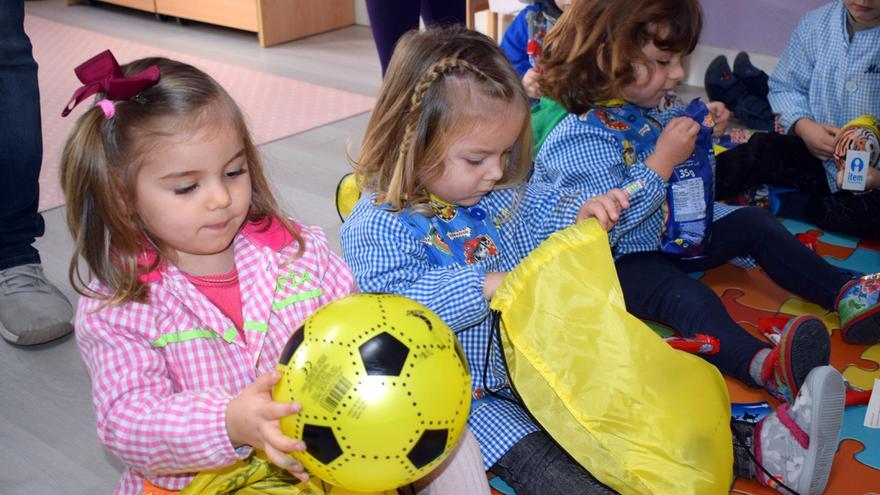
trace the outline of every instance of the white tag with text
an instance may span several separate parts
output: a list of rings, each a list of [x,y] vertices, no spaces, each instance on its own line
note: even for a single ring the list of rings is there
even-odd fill
[[[851,149],[847,151],[845,164],[843,172],[843,176],[842,189],[853,191],[864,191],[865,189],[870,161],[870,153],[867,151],[859,151]]]
[[[880,428],[880,379],[875,378],[872,393],[868,404],[864,421],[864,426],[870,428]]]

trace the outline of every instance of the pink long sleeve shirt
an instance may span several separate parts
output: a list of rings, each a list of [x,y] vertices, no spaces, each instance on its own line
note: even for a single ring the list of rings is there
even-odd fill
[[[184,488],[197,472],[226,466],[250,454],[249,448],[234,449],[227,433],[225,419],[227,403],[260,375],[272,370],[290,335],[319,307],[354,290],[353,274],[329,247],[321,229],[298,226],[305,243],[304,255],[296,259],[297,243],[277,222],[267,231],[261,233],[253,224],[246,225],[234,241],[235,261],[239,274],[245,339],[240,338],[233,322],[218,309],[175,267],[167,264],[149,275],[150,303],[130,303],[116,307],[102,307],[103,301],[84,297],[80,301],[76,319],[77,342],[91,377],[99,440],[128,467],[114,493],[125,495],[142,493],[144,478],[161,488],[176,490]],[[90,287],[101,293],[107,289],[95,282]]]

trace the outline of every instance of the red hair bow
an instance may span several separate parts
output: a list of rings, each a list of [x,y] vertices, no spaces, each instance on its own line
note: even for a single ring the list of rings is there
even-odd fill
[[[105,50],[75,68],[75,73],[83,85],[75,91],[72,97],[62,112],[62,117],[67,116],[77,105],[90,96],[100,92],[104,94],[106,99],[113,101],[127,100],[158,83],[160,78],[160,72],[158,67],[154,65],[131,77],[125,77],[118,63],[110,50]]]

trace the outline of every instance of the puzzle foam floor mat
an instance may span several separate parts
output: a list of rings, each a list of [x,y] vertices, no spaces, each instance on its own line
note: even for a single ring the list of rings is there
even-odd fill
[[[744,270],[731,265],[725,265],[703,273],[701,279],[719,295],[733,318],[749,331],[759,336],[758,323],[760,318],[815,314],[823,318],[831,333],[832,347],[831,364],[840,371],[851,384],[862,389],[872,389],[874,378],[880,378],[880,345],[851,345],[842,341],[839,330],[840,324],[837,316],[780,288],[760,269]],[[863,424],[865,413],[865,406],[851,406],[846,409],[838,450],[825,494],[853,495],[880,492],[880,430],[865,428]],[[849,270],[867,273],[880,272],[880,243],[861,241],[855,238],[826,233],[811,225],[786,219],[782,222],[793,234],[805,234],[811,238],[817,252],[832,264]],[[775,407],[778,403],[765,392],[747,387],[733,379],[726,378],[732,402],[768,401]],[[733,487],[741,493],[764,494],[779,493],[749,480],[738,479]]]
[[[880,345],[853,345],[843,342],[839,334],[840,323],[836,313],[828,313],[822,308],[806,301],[779,287],[759,268],[746,270],[727,264],[696,276],[717,293],[734,319],[750,332],[763,339],[758,329],[759,319],[770,317],[789,317],[812,313],[823,318],[831,334],[832,344],[831,362],[853,386],[863,389],[872,389],[874,378],[880,378]],[[880,493],[880,430],[870,429],[863,426],[865,406],[852,406],[847,408],[838,448],[828,485],[825,493],[831,495],[856,495]],[[819,254],[831,263],[846,269],[866,273],[880,272],[880,242],[874,241],[868,242],[849,237],[826,233],[811,225],[786,219],[782,222],[793,234],[805,234]],[[732,402],[769,402],[775,408],[779,403],[762,390],[748,388],[734,379],[726,378]],[[774,494],[779,493],[750,480],[737,479],[733,487],[734,493],[756,494]],[[494,494],[514,495],[514,491],[498,479],[491,479]]]

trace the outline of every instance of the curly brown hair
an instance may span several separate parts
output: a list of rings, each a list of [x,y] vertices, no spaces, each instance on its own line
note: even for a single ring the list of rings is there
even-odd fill
[[[531,171],[531,132],[528,100],[519,77],[497,44],[484,35],[460,26],[431,28],[407,33],[398,42],[369,122],[358,158],[354,162],[356,176],[361,189],[378,192],[377,202],[389,204],[395,211],[410,207],[429,215],[429,194],[424,185],[426,180],[442,174],[442,167],[451,139],[472,123],[486,118],[486,108],[472,108],[473,96],[489,98],[505,107],[519,105],[523,112],[523,127],[502,177],[495,187],[500,188],[517,184],[527,178]]]
[[[636,66],[642,63],[650,72],[651,68],[641,49],[651,42],[661,50],[673,53],[690,54],[696,46],[702,26],[702,14],[698,0],[577,0],[563,15],[546,36],[541,64],[543,73],[540,85],[544,94],[563,105],[571,113],[580,114],[587,111],[595,102],[620,97],[624,88],[636,81]]]

